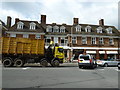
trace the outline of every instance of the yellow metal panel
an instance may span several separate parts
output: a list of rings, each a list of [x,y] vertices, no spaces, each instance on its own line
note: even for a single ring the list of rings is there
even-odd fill
[[[18,54],[44,54],[44,40],[38,39],[40,40],[36,39],[22,38],[16,38],[10,37],[12,38],[7,37],[3,37],[1,41],[0,40],[0,45],[2,45],[2,53],[6,53],[10,54],[8,53],[15,54],[13,53]]]

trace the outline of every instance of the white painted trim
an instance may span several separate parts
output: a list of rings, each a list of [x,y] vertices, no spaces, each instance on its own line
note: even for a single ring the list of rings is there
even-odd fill
[[[42,33],[32,32],[18,32],[6,31],[6,33],[11,34],[11,33],[14,34],[35,34],[40,35],[44,35],[46,33]]]
[[[67,35],[44,35],[47,37],[67,37]]]
[[[120,38],[119,36],[107,36],[95,35],[84,35],[72,34],[72,36],[79,36],[83,37],[81,36],[92,37],[102,37],[105,38],[103,37],[108,38]],[[67,36],[71,36],[71,34],[67,34]]]

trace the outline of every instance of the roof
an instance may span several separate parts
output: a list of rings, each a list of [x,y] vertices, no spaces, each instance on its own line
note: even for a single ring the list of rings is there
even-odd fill
[[[23,29],[17,29],[17,24],[14,24],[9,30],[9,31],[13,31],[24,32],[33,32],[44,33],[44,30],[43,30],[41,25],[36,21],[30,21],[22,20],[18,20],[24,23]],[[30,27],[30,23],[33,22],[36,24],[36,29],[35,30],[31,30]]]

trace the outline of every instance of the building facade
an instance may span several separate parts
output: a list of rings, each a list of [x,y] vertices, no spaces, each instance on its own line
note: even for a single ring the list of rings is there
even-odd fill
[[[47,48],[50,42],[50,41],[54,41],[54,43],[57,43],[64,48],[65,52],[65,55],[68,60],[70,60],[73,55],[75,55],[77,59],[78,54],[83,51],[87,53],[92,55],[94,58],[99,59],[106,59],[111,58],[115,59],[119,58],[119,52],[118,54],[119,48],[118,50],[120,39],[120,33],[114,26],[110,26],[104,25],[104,21],[103,19],[99,20],[99,25],[81,24],[79,22],[79,18],[73,18],[73,23],[72,25],[62,24],[55,24],[57,23],[47,24],[46,21],[46,15],[41,15],[41,18],[40,23],[36,21],[33,21],[21,20],[18,18],[15,19],[15,24],[11,26],[11,18],[9,15],[7,18],[7,24],[8,30],[6,30],[4,36],[9,37],[18,37],[29,38],[44,39],[45,41],[45,47]]]

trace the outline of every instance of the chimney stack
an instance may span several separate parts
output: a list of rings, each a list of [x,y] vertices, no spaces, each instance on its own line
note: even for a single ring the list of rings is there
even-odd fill
[[[46,15],[41,15],[41,24],[46,24]]]
[[[102,20],[99,20],[99,24],[100,26],[104,26],[104,19],[100,19]]]
[[[15,18],[15,23],[16,25],[18,21],[19,23],[19,18]]]
[[[7,16],[7,27],[10,28],[11,26],[11,19],[13,19],[9,16]]]
[[[73,18],[73,25],[79,24],[79,18]]]

